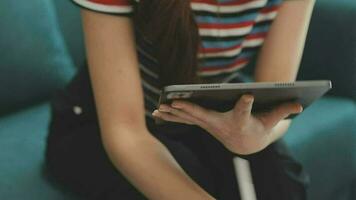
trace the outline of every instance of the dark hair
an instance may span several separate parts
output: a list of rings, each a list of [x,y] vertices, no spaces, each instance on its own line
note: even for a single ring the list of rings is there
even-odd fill
[[[149,40],[151,40],[155,46],[155,58],[158,60],[160,81],[161,86],[172,84],[181,84],[202,83],[204,82],[196,73],[198,64],[198,60],[197,56],[200,44],[198,29],[197,24],[194,19],[194,14],[191,10],[190,5],[190,0],[142,0],[136,4],[134,18],[135,24]]]

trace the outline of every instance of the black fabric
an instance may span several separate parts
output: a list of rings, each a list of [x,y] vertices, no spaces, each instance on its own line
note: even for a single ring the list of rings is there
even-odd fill
[[[69,189],[81,195],[87,199],[98,199],[102,200],[121,199],[137,200],[146,198],[131,185],[126,179],[111,163],[105,152],[101,142],[100,133],[88,74],[86,69],[82,68],[66,89],[57,93],[52,100],[52,117],[49,128],[49,133],[47,141],[46,162],[49,171],[54,178]],[[155,125],[153,121],[147,118],[147,127],[154,136],[166,146],[183,169],[202,187],[212,195],[218,199],[226,200],[239,199],[239,193],[232,158],[239,155],[233,154],[204,130],[196,126],[185,125],[174,123],[168,123],[164,125]],[[253,178],[259,200],[299,200],[306,199],[306,188],[308,177],[297,162],[291,157],[282,141],[278,141],[260,152],[246,156],[240,156],[250,161]],[[76,114],[73,109],[74,105],[82,108],[82,113]]]

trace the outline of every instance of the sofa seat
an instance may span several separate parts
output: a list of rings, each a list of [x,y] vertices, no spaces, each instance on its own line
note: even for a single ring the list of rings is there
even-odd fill
[[[61,189],[53,184],[47,177],[43,167],[45,147],[45,142],[48,124],[50,116],[49,103],[42,103],[12,114],[0,117],[0,145],[1,149],[0,154],[0,199],[9,200],[20,200],[24,199],[33,200],[67,200],[76,199],[67,191]]]
[[[311,181],[309,192],[309,199],[314,200],[331,200],[356,199],[356,119],[356,103],[350,99],[346,98],[340,98],[327,96],[322,98],[308,108],[299,116],[294,119],[293,122],[284,138],[294,154],[303,164],[310,175]],[[351,199],[350,195],[354,195]]]

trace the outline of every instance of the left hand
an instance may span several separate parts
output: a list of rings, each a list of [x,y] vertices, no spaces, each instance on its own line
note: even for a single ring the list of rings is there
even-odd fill
[[[259,113],[252,115],[251,111],[254,97],[250,95],[243,95],[237,102],[235,106],[232,110],[225,112],[220,112],[208,109],[187,101],[181,100],[175,100],[170,106],[166,104],[160,106],[159,110],[153,111],[153,116],[160,118],[166,121],[181,123],[192,125],[197,125],[204,129],[222,143],[230,150],[235,153],[242,154],[249,154],[254,153],[263,149],[274,141],[275,137],[272,130],[279,122],[290,114],[295,113],[299,113],[303,110],[300,104],[292,102],[283,103],[277,106],[269,112]]]

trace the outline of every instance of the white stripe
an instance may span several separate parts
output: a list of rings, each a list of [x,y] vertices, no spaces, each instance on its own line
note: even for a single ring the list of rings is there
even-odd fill
[[[221,69],[217,71],[209,71],[201,72],[197,72],[198,75],[203,76],[216,75],[220,74],[224,72],[232,72],[241,68],[245,66],[249,62],[238,64],[230,68],[226,69]]]
[[[253,25],[251,25],[249,26],[240,28],[228,29],[212,29],[200,28],[199,31],[200,35],[203,36],[225,37],[228,36],[238,36],[245,35],[251,31],[253,27]]]
[[[205,3],[191,3],[191,8],[196,11],[207,11],[216,13],[217,12],[224,13],[228,13],[241,12],[246,10],[251,9],[262,7],[266,5],[267,1],[268,0],[253,0],[255,1],[248,2],[244,4],[238,5],[219,5],[221,6],[216,5],[212,5]]]
[[[256,22],[260,22],[274,19],[277,15],[277,11],[274,11],[272,12],[258,15],[256,19]]]
[[[243,45],[245,47],[256,47],[262,45],[264,41],[264,38],[257,38],[259,39],[250,40],[246,40]]]
[[[141,79],[141,80],[143,87],[147,88],[149,90],[154,93],[158,95],[160,95],[161,92],[162,91],[157,88],[149,84],[143,79]]]
[[[146,73],[154,78],[158,79],[159,77],[160,76],[149,69],[144,66],[145,65],[139,64],[139,68]]]
[[[132,6],[125,6],[109,5],[105,5],[88,1],[89,0],[72,0],[76,3],[86,8],[94,10],[99,11],[110,13],[129,13],[133,11],[133,10]]]
[[[198,54],[199,59],[200,58],[204,58],[219,57],[228,57],[235,56],[241,53],[242,49],[242,47],[240,47],[235,49],[224,51],[223,51],[215,53],[202,53]]]
[[[236,56],[240,54],[244,46],[245,47],[254,47],[262,45],[264,40],[261,38],[257,38],[253,39],[245,40],[242,45],[242,46],[236,49],[235,49],[224,51],[219,52],[215,53],[202,53],[198,54],[198,57],[201,58],[221,57],[229,57]]]

